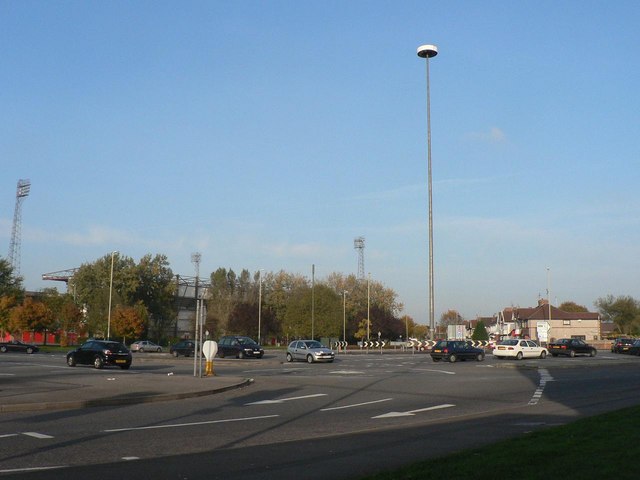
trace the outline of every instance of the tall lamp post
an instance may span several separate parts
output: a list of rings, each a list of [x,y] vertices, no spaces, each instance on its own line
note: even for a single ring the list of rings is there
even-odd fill
[[[110,333],[111,313],[112,299],[113,281],[114,259],[114,255],[120,253],[116,251],[111,251],[111,258],[110,281],[109,295],[108,316],[108,320],[107,339],[110,339]]]
[[[262,293],[262,269],[260,269],[259,272],[259,301],[258,322],[258,342],[260,345],[261,341],[260,339],[261,335],[261,315]]]
[[[430,89],[429,66],[429,59],[436,56],[438,52],[437,46],[428,44],[417,47],[417,55],[422,58],[426,58],[426,74],[427,96],[427,133],[428,155],[428,195],[429,199],[428,204],[429,240],[429,314],[430,340],[434,339],[435,320],[434,317],[434,285],[433,262],[433,227],[432,204],[432,172],[431,149],[431,133],[430,110]]]
[[[343,342],[346,342],[346,296],[349,292],[345,290],[343,290]],[[346,353],[346,349],[345,347],[345,351]]]

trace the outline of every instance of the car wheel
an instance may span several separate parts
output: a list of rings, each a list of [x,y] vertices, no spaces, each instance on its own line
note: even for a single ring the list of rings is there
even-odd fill
[[[94,367],[97,369],[102,369],[104,365],[104,363],[101,357],[100,356],[96,356],[94,359]]]
[[[485,356],[483,353],[479,353],[476,357],[476,361],[481,362],[479,361],[483,361]]]
[[[158,347],[157,352],[160,353],[162,352],[162,348],[160,347]]]
[[[138,351],[141,353],[144,353],[145,349],[144,351],[144,348],[140,348]]]
[[[593,348],[590,352],[590,356],[593,357],[595,357],[597,353],[598,352],[594,349]]]
[[[76,365],[75,357],[73,355],[69,355],[71,356],[67,357],[67,365],[71,367],[75,367]]]
[[[289,362],[293,362],[293,358],[291,354],[289,353],[287,353],[286,356],[286,361]]]
[[[540,354],[540,358],[543,359],[545,359],[547,354],[545,353],[547,352],[543,351]]]
[[[175,349],[172,353],[173,356],[177,358],[179,355],[178,351],[175,351]]]
[[[504,358],[503,356],[499,356],[495,355],[496,358],[500,360],[504,359]]]
[[[246,358],[245,357],[245,355],[244,351],[240,351],[237,356],[237,358],[242,359]]]
[[[33,348],[32,347],[28,347],[26,351],[27,354],[33,354],[34,352]]]
[[[307,358],[307,363],[311,364],[312,363],[314,362],[313,356],[312,355],[308,355]]]
[[[518,360],[522,360],[523,356],[522,352],[518,352],[516,356],[517,361]]]
[[[457,356],[455,354],[451,354],[453,355],[450,355],[449,359],[450,363],[455,363],[457,359]]]
[[[571,358],[575,357],[575,352],[574,350],[570,350],[569,355]]]
[[[256,358],[261,359],[263,356],[263,354],[260,354],[256,356],[258,357]]]
[[[6,346],[2,346],[1,348],[0,346],[0,350],[2,353],[6,353],[7,352],[7,348]]]

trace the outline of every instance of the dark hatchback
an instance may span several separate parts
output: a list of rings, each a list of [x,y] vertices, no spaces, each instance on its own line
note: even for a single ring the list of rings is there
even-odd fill
[[[220,338],[218,345],[218,351],[217,355],[221,358],[228,356],[233,356],[237,358],[244,358],[249,357],[262,358],[264,351],[260,345],[251,338],[243,336],[225,336]]]
[[[480,361],[484,360],[485,354],[484,350],[474,347],[466,341],[462,340],[442,340],[437,342],[431,350],[430,354],[434,362],[438,362],[441,360],[447,360],[452,363],[456,362],[458,360],[473,360]]]
[[[196,344],[193,340],[183,340],[171,346],[169,350],[171,354],[175,357],[182,355],[186,357],[193,356],[195,352],[195,348]]]
[[[565,356],[574,357],[577,355],[588,355],[594,358],[597,354],[597,349],[594,347],[588,344],[582,339],[566,338],[564,339],[560,339],[550,343],[547,348],[550,354],[554,357],[561,355]]]
[[[628,347],[623,353],[640,356],[640,339],[636,340],[634,340],[632,344],[628,346]]]
[[[66,357],[68,366],[74,367],[78,364],[93,365],[97,370],[109,365],[117,366],[123,369],[129,369],[132,362],[132,355],[128,348],[120,342],[103,340],[89,340],[78,348],[68,353]]]
[[[611,349],[611,353],[626,353],[634,342],[635,340],[631,338],[616,338],[612,344]]]
[[[19,341],[12,341],[0,343],[0,352],[4,353],[9,352],[24,352],[28,354],[31,354],[39,351],[39,348],[37,346],[23,343]]]

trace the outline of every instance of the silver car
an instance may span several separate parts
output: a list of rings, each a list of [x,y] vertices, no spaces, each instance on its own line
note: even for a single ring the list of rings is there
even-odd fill
[[[290,343],[287,349],[286,358],[287,362],[293,362],[294,360],[307,361],[308,363],[321,362],[333,362],[335,354],[332,350],[326,347],[316,340],[297,340]]]
[[[148,340],[142,341],[136,341],[130,345],[130,350],[137,352],[162,352],[162,347]]]

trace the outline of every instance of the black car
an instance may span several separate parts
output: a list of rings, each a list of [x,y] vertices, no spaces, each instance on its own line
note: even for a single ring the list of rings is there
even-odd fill
[[[180,355],[187,357],[194,355],[195,349],[195,345],[196,347],[195,341],[186,339],[188,340],[183,340],[171,346],[169,351],[174,357],[178,357]]]
[[[640,339],[636,340],[634,340],[632,344],[628,346],[628,347],[625,351],[621,352],[627,354],[640,356]]]
[[[616,338],[612,344],[611,349],[611,353],[626,353],[629,348],[634,342],[635,340],[631,338]]]
[[[594,358],[597,354],[597,349],[591,345],[587,344],[584,340],[571,338],[565,338],[551,342],[548,346],[549,353],[554,357],[560,355],[574,357],[577,355],[588,355]]]
[[[68,366],[74,367],[78,364],[93,365],[96,369],[100,369],[107,365],[118,366],[125,370],[130,368],[132,361],[132,355],[128,348],[120,342],[104,340],[89,340],[78,348],[68,353],[66,357]]]
[[[38,347],[34,345],[22,343],[21,341],[13,341],[0,343],[0,352],[4,353],[9,352],[26,352],[27,354],[31,354],[39,351]]]
[[[260,345],[251,338],[244,336],[225,336],[220,338],[218,345],[218,351],[217,355],[221,358],[228,356],[233,356],[237,358],[244,358],[249,357],[262,358],[264,351]]]
[[[430,353],[431,356],[434,362],[438,362],[441,360],[447,360],[453,363],[459,360],[465,360],[470,359],[478,361],[484,360],[485,354],[484,350],[472,346],[469,342],[462,340],[440,340],[435,344]]]

